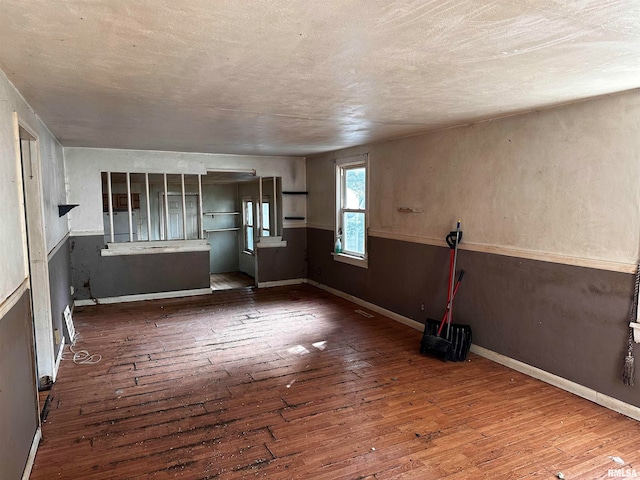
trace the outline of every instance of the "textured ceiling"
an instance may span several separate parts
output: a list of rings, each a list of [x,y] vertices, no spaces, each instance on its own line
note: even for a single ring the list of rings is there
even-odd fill
[[[251,0],[165,0],[0,0],[0,67],[63,145],[248,154],[305,155],[480,120],[603,94],[640,87],[640,1],[579,0],[515,0],[483,1],[461,0],[406,1],[370,0]]]

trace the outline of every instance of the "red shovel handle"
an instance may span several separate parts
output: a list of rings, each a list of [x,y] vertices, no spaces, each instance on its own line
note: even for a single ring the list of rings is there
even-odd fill
[[[462,279],[464,275],[465,271],[461,270],[455,285],[453,293],[453,298],[447,300],[447,306],[445,311],[441,322],[437,332],[437,336],[440,336],[444,325],[445,325],[450,307],[451,302],[452,302],[456,295]]]

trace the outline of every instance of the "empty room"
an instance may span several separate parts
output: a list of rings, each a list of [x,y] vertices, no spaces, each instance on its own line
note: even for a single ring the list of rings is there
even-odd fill
[[[0,5],[0,325],[0,480],[102,479],[527,479],[634,478],[640,476],[640,399],[635,361],[640,352],[638,305],[640,273],[640,1],[356,1],[260,0],[251,2],[82,0],[1,0]]]

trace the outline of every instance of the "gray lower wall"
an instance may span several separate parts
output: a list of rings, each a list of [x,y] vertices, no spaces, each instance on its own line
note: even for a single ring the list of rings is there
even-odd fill
[[[101,298],[141,294],[166,292],[206,288],[210,287],[209,270],[209,252],[191,252],[156,254],[131,255],[107,257],[100,256],[100,250],[104,248],[104,237],[99,236],[73,236],[70,240],[70,254],[72,281],[75,291],[75,299]]]
[[[283,230],[283,240],[286,240],[288,246],[277,248],[264,248],[258,249],[258,270],[259,282],[279,281],[294,279],[306,278],[307,274],[306,263],[306,251],[307,233],[305,228],[290,228]]]
[[[3,439],[0,451],[0,478],[13,479],[21,478],[27,461],[32,442],[38,426],[38,408],[36,392],[35,367],[33,357],[33,347],[32,322],[30,314],[30,291],[26,291],[18,301],[0,321],[0,431]]]
[[[223,231],[219,232],[211,232],[206,235],[207,242],[210,246],[209,265],[210,273],[216,273],[237,272],[239,269],[239,247],[238,237],[243,233],[240,231]]]
[[[460,250],[457,268],[466,270],[466,274],[454,303],[454,321],[471,325],[475,344],[529,364],[633,405],[640,406],[637,388],[624,386],[620,380],[628,335],[628,317],[633,293],[634,275],[539,261]],[[445,309],[449,252],[448,248],[369,237],[369,268],[365,269],[334,261],[331,256],[333,245],[333,231],[309,228],[307,233],[308,263],[308,278],[418,321],[428,317],[440,319]],[[421,336],[416,333],[416,351]],[[421,303],[425,304],[425,312],[421,311]]]
[[[60,340],[65,333],[63,312],[67,305],[71,306],[73,300],[70,292],[71,280],[70,249],[70,241],[68,237],[49,260],[48,264],[51,305],[51,309],[53,329],[60,331]],[[55,344],[55,349],[56,355],[59,350],[61,341]]]

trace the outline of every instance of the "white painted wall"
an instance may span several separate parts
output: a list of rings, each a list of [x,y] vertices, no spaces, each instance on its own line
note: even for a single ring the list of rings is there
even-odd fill
[[[4,73],[0,72],[0,168],[2,173],[0,177],[0,234],[0,302],[4,301],[22,282],[27,277],[26,262],[26,251],[23,222],[22,205],[22,190],[19,161],[16,156],[16,150],[13,112],[17,111],[22,119],[35,131],[38,122],[35,115],[7,79]]]
[[[67,234],[69,230],[68,216],[59,217],[58,205],[66,204],[66,184],[63,152],[63,148],[42,122],[39,122],[39,138],[42,167],[42,182],[47,252],[50,252]]]
[[[310,226],[332,229],[334,220],[333,159],[368,152],[370,156],[370,181],[371,195],[370,234],[381,236],[397,236],[427,243],[441,243],[446,233],[454,228],[456,219],[462,219],[465,244],[631,264],[638,260],[640,236],[640,92],[633,91],[547,110],[320,155],[306,159],[309,199],[307,207]],[[401,206],[422,209],[422,213],[399,213]]]
[[[43,188],[45,199],[44,207],[47,250],[52,250],[68,231],[66,218],[58,219],[57,212],[57,205],[59,201],[63,203],[65,195],[63,153],[60,145],[9,81],[2,71],[0,71],[0,206],[0,281],[0,303],[10,295],[22,282],[27,277],[26,250],[22,204],[22,189],[19,160],[16,154],[15,136],[13,114],[17,111],[21,122],[38,136],[40,150],[39,154],[43,173]]]
[[[166,173],[180,173],[205,174],[207,170],[221,170],[238,171],[255,169],[257,176],[282,176],[283,190],[305,190],[306,186],[305,160],[301,157],[275,157],[147,151],[81,148],[64,148],[67,175],[69,203],[81,204],[69,213],[71,235],[92,235],[102,233],[102,193],[100,171]],[[284,206],[286,215],[288,211],[300,211],[300,206],[294,203],[297,199],[288,199]]]

